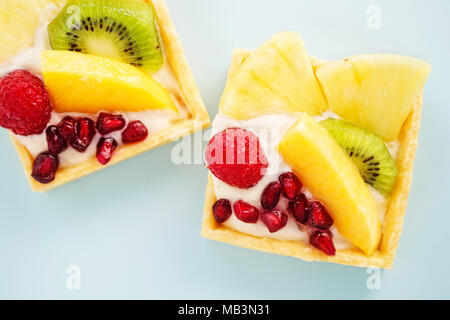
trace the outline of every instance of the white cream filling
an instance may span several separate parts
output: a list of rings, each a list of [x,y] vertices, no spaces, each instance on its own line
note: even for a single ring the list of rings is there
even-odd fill
[[[266,173],[258,183],[253,187],[248,189],[240,189],[229,185],[213,176],[215,192],[217,199],[223,198],[228,199],[232,203],[238,200],[242,200],[257,207],[260,207],[260,197],[265,187],[272,181],[276,181],[281,174],[288,171],[291,171],[291,167],[285,162],[275,148],[287,130],[299,119],[300,115],[275,114],[262,116],[248,120],[238,120],[231,118],[219,113],[215,118],[212,124],[212,135],[231,127],[239,127],[250,131],[257,135],[269,163],[269,166]],[[283,240],[299,241],[308,242],[308,233],[300,230],[295,221],[290,215],[286,227],[274,233],[270,233],[265,225],[260,220],[255,224],[246,223],[239,220],[233,215],[223,224],[231,229],[255,236]],[[387,201],[382,195],[372,188],[369,188],[374,197],[381,220],[383,222],[387,205]],[[336,228],[332,227],[333,238],[336,249],[341,250],[354,247],[354,245],[340,235]],[[340,118],[330,110],[314,118],[319,121],[329,118]],[[276,208],[287,213],[287,199],[281,197],[279,203]],[[398,147],[398,141],[387,147],[395,154]],[[312,198],[310,191],[304,186],[302,191],[308,198]]]
[[[116,113],[122,114],[127,121],[139,120],[146,126],[149,131],[149,137],[154,134],[170,127],[173,121],[181,117],[184,118],[188,115],[184,104],[180,87],[165,55],[164,64],[160,70],[151,76],[168,90],[180,114],[175,116],[174,112],[163,110],[150,110],[135,112],[121,112],[119,109]],[[42,51],[51,49],[47,29],[48,24],[58,13],[61,8],[54,4],[50,4],[41,12],[40,17],[39,25],[36,31],[33,45],[21,51],[0,65],[0,77],[5,74],[20,69],[28,70],[42,79],[41,55]],[[101,136],[97,133],[92,142],[85,152],[81,153],[70,147],[59,155],[60,163],[60,168],[66,168],[83,162],[95,156],[97,143]],[[32,156],[35,157],[40,153],[48,149],[47,144],[45,132],[37,135],[26,136],[14,135],[17,140],[24,145]],[[61,113],[53,112],[49,125],[57,125],[65,116],[70,115],[74,117],[88,117],[96,121],[97,115],[77,113]],[[122,144],[120,130],[107,135],[113,137],[118,142],[119,146]]]

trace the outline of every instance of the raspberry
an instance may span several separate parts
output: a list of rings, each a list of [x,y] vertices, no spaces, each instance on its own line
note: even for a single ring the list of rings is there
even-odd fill
[[[10,130],[16,134],[25,136],[42,133],[46,127],[51,117],[52,109],[50,98],[41,79],[27,71],[21,70],[17,70],[6,75],[0,79],[0,126]]]
[[[213,136],[206,149],[206,160],[209,169],[214,176],[232,186],[244,189],[252,187],[258,183],[265,173],[268,166],[268,162],[257,136],[246,130],[238,128],[229,128]]]

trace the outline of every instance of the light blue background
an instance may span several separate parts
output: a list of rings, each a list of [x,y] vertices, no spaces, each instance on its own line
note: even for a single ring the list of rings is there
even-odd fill
[[[257,252],[207,240],[200,237],[203,204],[207,173],[201,165],[174,166],[170,161],[171,150],[175,144],[168,145],[45,194],[32,194],[17,157],[5,131],[0,132],[1,157],[0,164],[0,298],[74,298],[201,299],[228,298],[241,299],[388,298],[450,298],[449,201],[450,129],[449,60],[450,2],[445,0],[360,1],[334,0],[304,1],[290,0],[166,0],[200,89],[211,116],[216,114],[233,48],[255,48],[276,32],[287,29],[300,32],[310,53],[326,59],[335,59],[359,53],[400,53],[425,59],[431,62],[433,70],[426,86],[422,128],[415,169],[415,176],[402,237],[393,271],[382,271],[381,289],[371,291],[366,288],[366,269],[322,263],[306,263],[296,259]],[[81,266],[81,290],[71,291],[66,288],[66,268],[71,264]],[[373,3],[381,8],[381,30],[369,30],[366,26],[366,9]]]

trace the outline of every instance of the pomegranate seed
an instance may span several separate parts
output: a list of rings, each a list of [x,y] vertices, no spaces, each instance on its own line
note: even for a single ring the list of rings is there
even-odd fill
[[[325,253],[326,255],[330,256],[334,256],[336,252],[332,238],[330,232],[321,230],[315,230],[310,236],[309,240],[311,245]]]
[[[288,220],[288,216],[284,213],[281,211],[270,211],[266,210],[261,213],[261,219],[268,229],[270,233],[274,233],[278,231],[286,226]]]
[[[102,112],[101,114],[100,112],[97,122],[97,129],[100,134],[105,135],[115,131],[123,129],[125,127],[126,121],[123,117],[122,115],[115,114],[111,114]]]
[[[330,228],[333,224],[333,220],[322,203],[318,201],[313,201],[308,208],[309,214],[309,224],[314,227],[321,229],[326,229]]]
[[[215,219],[218,223],[222,223],[226,221],[231,215],[232,211],[230,201],[226,199],[219,199],[213,206],[213,215]]]
[[[102,165],[106,165],[111,159],[114,152],[118,145],[115,139],[111,137],[102,137],[99,141],[97,145],[97,151],[96,155],[98,160]]]
[[[48,146],[48,150],[53,154],[56,155],[60,153],[66,149],[67,147],[67,143],[63,136],[61,135],[58,127],[56,126],[49,126],[46,130],[46,138]]]
[[[259,215],[259,209],[241,200],[236,201],[233,206],[234,212],[237,218],[242,221],[248,223],[255,223],[258,221]]]
[[[68,143],[72,140],[75,135],[76,131],[76,120],[70,116],[66,116],[58,125],[59,133]]]
[[[148,131],[144,124],[140,121],[132,121],[122,133],[122,139],[123,143],[132,143],[141,141],[147,138],[148,134]]]
[[[59,161],[58,156],[53,154],[49,152],[44,152],[39,154],[34,161],[32,171],[32,177],[37,181],[41,183],[46,184],[52,182],[55,178],[56,172],[59,165]]]
[[[261,204],[264,210],[271,210],[275,208],[279,201],[281,193],[281,184],[277,181],[269,184],[264,190],[261,196]]]
[[[296,175],[292,172],[286,172],[279,176],[279,181],[282,187],[283,195],[287,198],[291,200],[294,200],[301,192],[301,190],[303,186],[301,182]]]
[[[77,120],[76,125],[76,133],[71,142],[71,146],[76,150],[80,152],[84,152],[88,148],[92,141],[94,137],[96,132],[95,125],[94,121],[88,118],[82,118]]]
[[[309,215],[308,204],[309,204],[308,200],[304,194],[301,194],[293,200],[289,201],[288,208],[289,211],[296,220],[300,223],[304,224],[308,221]]]

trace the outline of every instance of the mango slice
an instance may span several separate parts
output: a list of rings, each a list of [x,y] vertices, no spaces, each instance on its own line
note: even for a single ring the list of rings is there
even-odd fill
[[[346,238],[369,256],[378,248],[381,236],[381,224],[374,197],[361,177],[357,168],[349,157],[328,132],[321,125],[308,115],[304,114],[297,123],[292,126],[279,143],[278,150],[285,160],[310,190],[313,196],[324,204],[333,218],[338,231]]]
[[[128,64],[116,60],[85,54],[67,51],[47,50],[42,53],[42,70],[45,84],[54,104],[55,110],[59,112],[71,112],[96,113],[101,110],[112,111],[141,111],[151,109],[166,109],[178,112],[168,91],[164,89],[161,85],[148,74]]]

